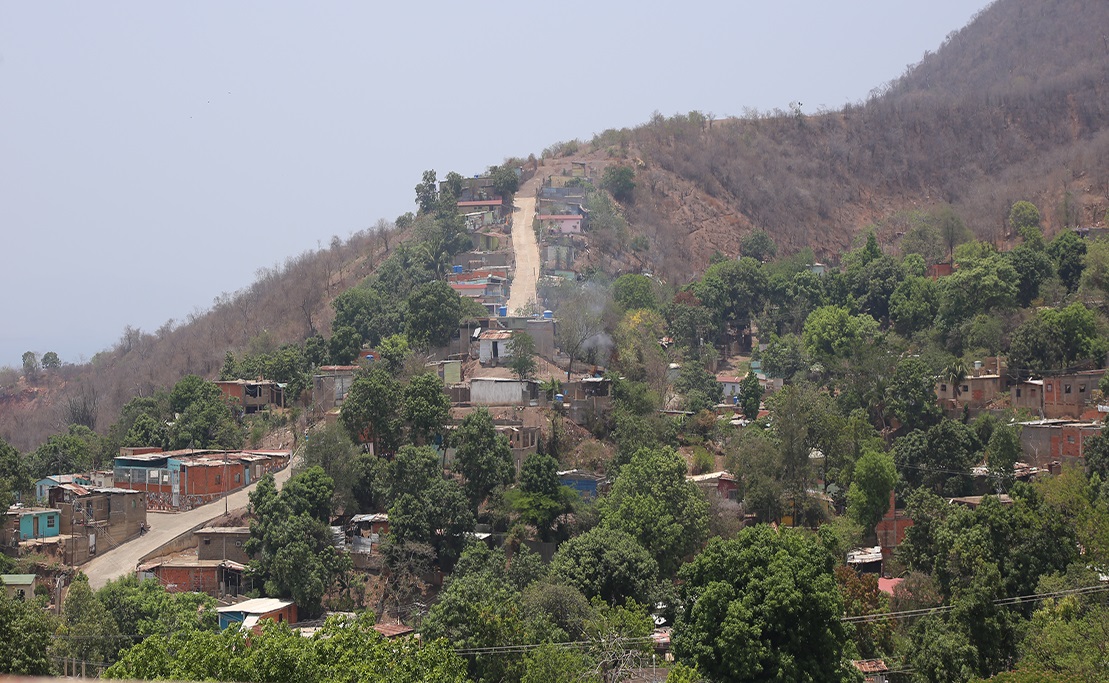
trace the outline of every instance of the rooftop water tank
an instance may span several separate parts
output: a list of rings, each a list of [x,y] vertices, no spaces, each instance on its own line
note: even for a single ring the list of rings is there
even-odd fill
[[[550,310],[544,310],[543,313],[543,318],[546,319],[553,319],[553,312]]]

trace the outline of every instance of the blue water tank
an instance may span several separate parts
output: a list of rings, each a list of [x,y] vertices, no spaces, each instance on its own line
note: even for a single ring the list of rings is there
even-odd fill
[[[498,309],[498,315],[502,317],[504,317],[508,315],[508,310],[507,306],[500,306]]]
[[[461,274],[463,271],[463,266],[461,265],[454,265],[452,271],[455,274]]]
[[[555,395],[555,402],[560,404],[564,402],[564,395],[560,393]]]
[[[553,319],[553,312],[550,310],[544,310],[543,313],[543,318],[546,319]]]

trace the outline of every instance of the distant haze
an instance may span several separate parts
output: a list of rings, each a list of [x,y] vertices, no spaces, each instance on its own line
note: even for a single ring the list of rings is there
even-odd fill
[[[698,110],[721,117],[800,102],[805,113],[864,99],[871,89],[895,78],[988,4],[985,0],[790,2],[689,2],[290,3],[286,2],[183,3],[112,2],[0,3],[0,365],[18,366],[23,351],[54,352],[74,363],[114,344],[127,324],[149,331],[208,307],[214,297],[250,284],[256,270],[414,209],[414,187],[424,169],[475,174],[509,156],[526,156],[559,141],[644,122],[656,110],[666,114]]]

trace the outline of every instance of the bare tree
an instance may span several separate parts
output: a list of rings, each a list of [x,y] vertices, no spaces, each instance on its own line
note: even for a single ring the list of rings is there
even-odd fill
[[[579,293],[566,301],[560,308],[556,325],[556,340],[562,352],[568,356],[567,381],[570,381],[573,361],[580,358],[587,342],[603,330],[601,311],[593,307],[592,303],[584,293]]]

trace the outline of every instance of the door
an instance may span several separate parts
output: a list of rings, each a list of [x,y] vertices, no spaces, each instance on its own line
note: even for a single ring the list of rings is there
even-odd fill
[[[96,552],[96,533],[89,533],[88,538],[88,551],[90,555],[95,554]]]
[[[172,507],[177,508],[180,506],[180,470],[175,470],[171,472],[171,485],[172,499],[171,503]]]
[[[32,517],[33,521],[33,530],[32,537],[36,538],[39,537],[40,520],[38,516],[36,515]]]

